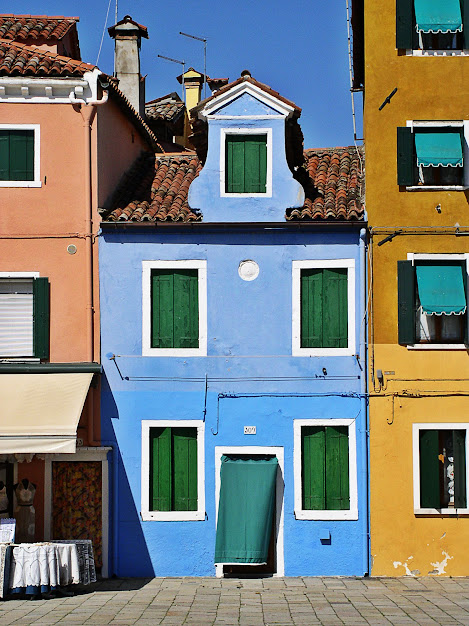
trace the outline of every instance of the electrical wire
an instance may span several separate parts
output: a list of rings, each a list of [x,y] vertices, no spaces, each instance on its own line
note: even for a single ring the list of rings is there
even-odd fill
[[[109,13],[112,0],[109,0],[106,16],[103,28],[100,44],[98,53],[95,66],[98,66],[99,59],[103,43],[105,31],[107,26]]]

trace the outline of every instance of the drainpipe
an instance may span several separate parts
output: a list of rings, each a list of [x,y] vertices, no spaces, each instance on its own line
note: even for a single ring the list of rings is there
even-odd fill
[[[118,537],[118,505],[119,501],[118,484],[119,469],[118,464],[119,459],[117,445],[116,441],[101,440],[101,445],[107,447],[111,447],[110,458],[112,478],[109,482],[111,487],[111,507],[110,507],[112,519],[112,549],[109,541],[108,545],[109,547],[108,554],[108,576],[109,578],[117,574]]]
[[[362,464],[362,486],[363,492],[366,496],[366,503],[365,507],[366,515],[366,531],[363,537],[363,571],[371,574],[369,527],[369,434],[367,396],[367,375],[366,340],[367,331],[366,308],[366,299],[367,287],[366,280],[367,276],[366,267],[366,229],[360,229],[359,253],[360,273],[360,295],[359,299],[360,319],[360,337],[359,360],[361,371],[360,385],[361,399],[361,410],[365,426],[365,449]]]
[[[104,104],[108,101],[108,92],[104,91],[103,96],[100,100],[88,101],[76,97],[73,91],[68,98],[74,104],[79,104],[83,122],[85,150],[84,194],[85,202],[85,257],[87,282],[86,291],[86,362],[94,362],[94,287],[93,264],[93,213],[92,190],[92,160],[91,127],[96,111],[96,106]],[[91,398],[89,404],[88,422],[87,427],[88,445],[93,446],[101,445],[94,438],[94,398]]]

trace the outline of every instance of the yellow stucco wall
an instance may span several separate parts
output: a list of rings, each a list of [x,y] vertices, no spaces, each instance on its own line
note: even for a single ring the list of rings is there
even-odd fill
[[[397,127],[406,125],[406,120],[469,120],[469,57],[427,57],[407,56],[395,48],[395,2],[378,3],[372,0],[365,0],[365,95],[364,128],[366,159],[366,207],[372,238],[369,272],[373,287],[369,310],[370,418],[370,500],[372,575],[469,575],[469,518],[445,515],[427,516],[414,514],[413,485],[412,423],[469,423],[469,358],[467,350],[412,350],[398,344],[397,311],[397,261],[407,259],[407,253],[469,253],[469,238],[455,235],[456,225],[469,232],[469,195],[462,191],[407,191],[397,185]],[[398,228],[405,232],[379,247],[377,243]],[[384,389],[378,385],[375,373],[378,368],[386,372]],[[379,106],[396,86],[398,90],[389,103],[379,112]],[[405,393],[424,397],[400,397]]]

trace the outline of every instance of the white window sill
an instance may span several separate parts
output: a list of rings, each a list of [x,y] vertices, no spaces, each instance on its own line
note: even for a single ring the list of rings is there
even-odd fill
[[[469,187],[460,185],[444,186],[439,186],[421,185],[419,186],[405,186],[406,191],[410,191],[413,192],[417,191],[421,192],[428,191],[465,191]]]
[[[444,509],[424,508],[414,509],[414,514],[419,515],[469,515],[469,508],[450,508]]]
[[[357,509],[351,509],[347,510],[303,510],[295,511],[295,518],[298,520],[312,520],[310,521],[319,520],[326,520],[330,521],[337,520],[358,520],[359,518]]]
[[[469,50],[433,50],[411,49],[406,49],[406,56],[421,56],[429,57],[431,56],[454,57],[469,56]]]
[[[221,197],[234,198],[254,198],[258,197],[263,198],[268,198],[272,197],[272,193],[265,192],[259,193],[235,193],[221,192],[220,195]]]
[[[144,348],[142,351],[142,356],[157,357],[189,357],[206,356],[207,354],[206,349],[198,348]]]
[[[335,356],[355,356],[355,351],[350,348],[292,348],[292,356],[305,357],[312,357]]]
[[[143,521],[201,521],[205,520],[205,511],[173,511],[167,512],[147,511],[145,512],[141,512],[141,517]]]
[[[0,187],[11,188],[19,188],[17,187],[26,188],[38,188],[42,187],[42,181],[38,180],[32,181],[10,181],[0,181]]]
[[[467,350],[467,346],[464,344],[450,344],[426,343],[424,344],[411,344],[407,345],[407,349],[412,350]]]

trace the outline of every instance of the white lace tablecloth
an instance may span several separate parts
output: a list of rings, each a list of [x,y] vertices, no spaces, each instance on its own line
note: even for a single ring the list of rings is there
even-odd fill
[[[52,543],[30,544],[25,543],[13,548],[11,562],[9,586],[10,590],[20,590],[30,594],[43,593],[58,586],[63,586],[79,582],[79,566],[77,550],[75,544],[56,544]]]

